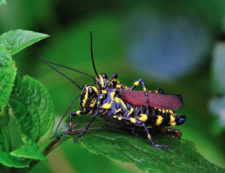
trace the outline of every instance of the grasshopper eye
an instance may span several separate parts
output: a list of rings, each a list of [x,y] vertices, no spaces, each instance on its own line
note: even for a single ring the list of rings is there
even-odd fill
[[[88,90],[89,95],[90,94],[93,94],[94,92],[93,88],[90,87]]]

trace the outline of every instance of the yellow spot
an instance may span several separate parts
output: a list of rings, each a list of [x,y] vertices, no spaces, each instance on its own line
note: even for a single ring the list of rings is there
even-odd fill
[[[143,89],[144,91],[148,91],[147,90],[144,86]]]
[[[80,112],[82,111],[79,110],[75,112],[77,113],[75,114],[80,115]]]
[[[156,89],[155,93],[159,93]]]
[[[140,114],[141,117],[139,119],[140,121],[145,122],[148,118],[149,117],[145,114]]]
[[[156,125],[160,125],[162,123],[163,119],[163,117],[162,116],[158,116],[157,120],[156,121]]]
[[[168,111],[172,114],[173,114],[173,111],[171,110]]]
[[[135,124],[136,123],[136,119],[134,118],[130,118],[130,122]]]
[[[121,121],[122,119],[122,117],[118,117],[118,120]]]
[[[165,113],[166,112],[163,108],[162,111],[162,113]]]
[[[170,118],[170,123],[168,123],[172,126],[176,125],[175,119],[174,115],[171,115]]]
[[[157,110],[161,112],[161,109],[159,109]]]
[[[121,85],[118,85],[117,83],[116,88],[121,88]]]
[[[110,109],[111,108],[111,104],[109,103],[104,103],[106,104],[102,105],[102,108],[105,109]]]
[[[106,90],[102,90],[100,91],[104,94],[107,94],[107,91]]]
[[[138,86],[139,84],[138,80],[137,82],[136,80],[134,83],[135,86]]]
[[[147,136],[148,139],[151,139],[151,135],[149,133]]]
[[[117,118],[116,114],[115,116],[114,114],[113,118]]]
[[[69,122],[69,126],[72,126],[72,122]]]

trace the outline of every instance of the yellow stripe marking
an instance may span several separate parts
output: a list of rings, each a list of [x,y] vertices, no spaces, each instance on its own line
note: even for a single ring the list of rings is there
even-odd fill
[[[118,117],[118,120],[121,121],[122,119],[122,117]]]
[[[121,108],[120,108],[116,110],[115,114],[119,112],[121,112]]]
[[[94,99],[92,101],[91,99],[90,107],[94,107],[96,103],[96,101],[98,100]]]
[[[127,113],[127,117],[128,117],[133,113],[134,109],[132,106],[128,114]]]
[[[162,116],[158,116],[157,120],[156,121],[156,125],[160,125],[162,123],[163,119],[163,117]]]
[[[92,86],[92,87],[95,91],[97,95],[98,93],[98,91],[96,87]]]
[[[86,91],[85,96],[83,100],[82,106],[84,107],[86,103],[88,96],[88,89],[91,87],[86,87]]]
[[[100,75],[99,74],[100,82],[101,87],[104,87],[104,81],[102,76]]]

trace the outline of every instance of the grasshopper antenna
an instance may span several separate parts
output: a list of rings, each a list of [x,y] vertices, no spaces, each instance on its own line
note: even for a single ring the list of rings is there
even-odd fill
[[[90,41],[91,55],[92,63],[94,70],[94,71],[96,75],[97,77],[98,75],[95,65],[93,54],[93,44],[92,33],[90,30]]]
[[[52,62],[46,61],[45,59],[45,63],[46,62],[49,64],[55,65],[61,67],[74,71],[85,75],[91,77],[93,79],[95,79],[95,77],[93,77],[93,76],[89,74],[75,69],[70,67],[68,67],[64,65],[59,64]]]
[[[61,118],[58,124],[54,133],[55,138],[56,136],[56,134],[63,120],[70,109],[71,107],[74,103],[81,95],[78,95],[78,96],[74,98],[64,113]]]
[[[38,57],[41,61],[51,68],[58,73],[70,81],[75,85],[76,85],[79,90],[82,90],[80,86],[73,80],[69,77],[63,73],[61,72],[51,65],[49,64],[51,63],[47,63],[49,62],[45,60],[39,57]]]

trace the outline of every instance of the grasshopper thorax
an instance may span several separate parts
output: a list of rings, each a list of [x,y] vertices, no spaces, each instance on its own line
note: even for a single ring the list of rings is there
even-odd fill
[[[98,96],[98,91],[96,87],[91,85],[84,85],[82,88],[82,93],[80,99],[80,104],[83,110],[88,113],[92,113],[96,108],[96,104]]]

